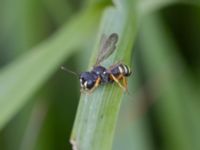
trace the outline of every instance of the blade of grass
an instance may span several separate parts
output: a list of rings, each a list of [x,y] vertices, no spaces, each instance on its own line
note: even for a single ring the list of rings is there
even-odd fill
[[[159,124],[162,128],[164,138],[167,149],[180,149],[184,150],[191,149],[199,149],[200,145],[197,139],[199,138],[200,134],[199,129],[200,121],[198,116],[199,114],[199,110],[197,102],[198,100],[199,94],[195,93],[194,86],[191,81],[190,75],[188,73],[183,61],[180,56],[177,52],[177,48],[173,40],[168,31],[163,24],[159,16],[153,15],[148,17],[142,29],[143,29],[141,40],[144,42],[140,45],[143,45],[143,59],[145,63],[147,73],[150,79],[154,79],[151,88],[156,96],[164,99],[159,102],[159,106],[157,108],[157,114],[160,122]]]
[[[52,18],[53,21],[58,25],[62,25],[65,20],[72,15],[75,10],[70,2],[71,1],[66,1],[60,0],[54,1],[44,0],[43,2],[45,6],[45,7]]]
[[[82,94],[80,100],[78,110],[71,137],[71,142],[74,150],[78,149],[85,150],[108,150],[112,149],[112,145],[115,127],[121,102],[123,95],[123,91],[115,84],[113,85],[107,85],[99,87],[90,95]],[[119,41],[117,45],[117,49],[115,53],[103,64],[107,67],[120,60],[121,60],[125,63],[130,64],[132,46],[136,31],[136,17],[134,11],[135,2],[126,0],[122,1],[117,0],[113,7],[108,8],[105,12],[101,28],[95,49],[89,65],[91,68],[95,61],[101,35],[104,34],[109,35],[114,32],[119,34]]]
[[[98,21],[101,15],[102,9],[107,5],[96,5],[98,6],[91,7],[85,10],[76,16],[67,24],[53,36],[43,43],[38,46],[34,48],[29,52],[13,62],[2,70],[1,69],[0,80],[0,129],[6,124],[25,103],[34,92],[47,80],[50,75],[54,72],[55,68],[59,68],[59,64],[60,64],[68,57],[84,44],[87,40],[87,38],[91,36],[98,25]]]
[[[196,0],[190,1],[192,0],[161,0],[163,1],[159,0],[140,0],[139,2],[138,0],[137,8],[137,12],[139,16],[140,19],[145,18],[143,17],[152,13],[160,10],[169,6],[177,4],[181,4],[192,5],[196,6],[200,4],[199,1],[194,1]]]

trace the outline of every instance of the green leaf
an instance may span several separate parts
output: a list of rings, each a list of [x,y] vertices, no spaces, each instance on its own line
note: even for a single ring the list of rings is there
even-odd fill
[[[184,150],[193,149],[199,149],[200,145],[197,139],[200,137],[200,132],[199,127],[200,123],[199,114],[199,107],[198,103],[199,93],[195,92],[195,86],[192,81],[190,75],[187,71],[185,63],[181,58],[174,40],[170,34],[159,16],[154,14],[149,17],[146,22],[142,27],[143,31],[141,35],[143,49],[142,54],[147,74],[151,81],[151,87],[152,93],[155,97],[160,99],[161,101],[158,102],[158,107],[156,107],[156,113],[161,127],[165,145],[167,149],[180,149]],[[191,127],[194,132],[191,132]],[[152,39],[152,35],[154,36]]]
[[[38,46],[34,48],[27,53],[11,63],[2,70],[1,69],[0,78],[0,130],[16,113],[30,98],[36,91],[52,74],[55,70],[60,68],[59,65],[67,58],[75,52],[79,48],[85,44],[87,40],[87,38],[91,37],[98,25],[98,22],[101,15],[102,10],[106,5],[97,6],[99,5],[86,9],[82,12],[76,16],[67,24],[55,34],[50,38]]]
[[[112,148],[113,137],[114,135],[115,127],[122,98],[125,93],[123,91],[116,83],[112,85],[104,85],[97,88],[92,94],[88,95],[83,93],[81,96],[77,114],[71,137],[71,142],[74,150],[78,149],[85,150],[108,150]],[[90,64],[90,68],[94,65],[99,46],[100,38],[103,34],[109,35],[112,33],[117,33],[119,36],[119,41],[117,44],[117,49],[112,56],[107,59],[103,64],[107,68],[120,60],[126,64],[130,65],[131,56],[134,38],[136,33],[136,17],[134,11],[135,2],[126,0],[122,1],[117,0],[114,6],[105,10],[104,16],[102,20],[101,28],[99,33],[99,37],[96,43],[95,50],[91,59]]]

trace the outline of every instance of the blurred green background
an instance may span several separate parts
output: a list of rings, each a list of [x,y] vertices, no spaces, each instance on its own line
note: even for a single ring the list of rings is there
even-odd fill
[[[69,140],[78,103],[80,92],[79,82],[76,78],[61,71],[59,66],[64,65],[74,70],[81,71],[86,71],[89,63],[88,59],[91,55],[95,37],[98,31],[99,25],[100,15],[107,4],[106,0],[102,1],[61,0],[0,0],[0,97],[0,150],[58,150],[71,149]],[[148,1],[142,0],[137,3],[136,9],[138,20],[137,37],[134,41],[132,66],[134,74],[129,78],[130,95],[125,94],[125,98],[122,104],[119,116],[113,147],[114,150],[170,150],[200,150],[200,105],[199,101],[200,93],[200,41],[200,9],[198,1],[188,2],[154,0]],[[38,64],[32,66],[32,60]],[[77,25],[79,30],[72,30]],[[18,77],[22,77],[20,81]]]

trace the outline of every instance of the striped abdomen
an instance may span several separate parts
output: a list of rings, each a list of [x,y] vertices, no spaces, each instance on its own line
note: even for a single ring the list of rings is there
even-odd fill
[[[120,64],[118,65],[110,70],[110,71],[115,77],[126,76],[126,77],[131,75],[131,73],[132,73],[130,69],[127,65],[123,64]]]

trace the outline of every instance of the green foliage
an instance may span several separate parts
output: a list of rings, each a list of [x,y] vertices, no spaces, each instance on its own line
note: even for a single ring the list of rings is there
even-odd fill
[[[32,95],[43,82],[47,80],[47,76],[50,76],[55,69],[60,67],[59,66],[63,61],[68,56],[74,52],[74,49],[76,49],[83,45],[85,39],[89,36],[91,36],[91,32],[94,30],[100,16],[101,9],[96,10],[92,9],[86,11],[84,13],[77,15],[77,19],[74,19],[64,27],[58,31],[55,35],[40,45],[34,48],[11,64],[5,67],[1,74],[0,78],[1,88],[1,107],[2,107],[1,111],[0,126],[1,128],[16,111],[24,104],[28,97]],[[80,25],[85,27],[83,31],[80,27]],[[79,36],[79,39],[75,38]],[[66,44],[66,41],[70,43]],[[11,104],[9,100],[13,102]],[[26,82],[23,81],[26,79]]]

